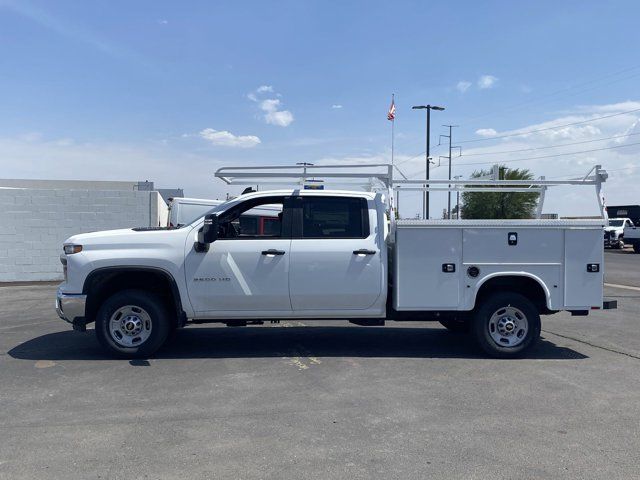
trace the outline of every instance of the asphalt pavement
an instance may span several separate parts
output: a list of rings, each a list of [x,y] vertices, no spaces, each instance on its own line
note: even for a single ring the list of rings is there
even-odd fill
[[[526,360],[485,359],[465,336],[451,334],[436,324],[388,323],[388,327],[359,327],[340,322],[295,322],[244,328],[190,326],[153,359],[117,362],[104,356],[92,332],[74,333],[53,311],[54,286],[46,285],[0,287],[0,479],[62,478],[67,479],[129,478],[358,479],[382,478],[495,479],[534,478],[639,479],[640,449],[640,290],[607,287],[607,296],[619,298],[619,310],[594,312],[587,317],[572,317],[565,313],[543,318],[543,342]],[[639,255],[606,252],[606,282],[640,287]]]
[[[631,247],[626,247],[621,250],[605,250],[605,283],[635,286],[640,288],[640,254],[636,254]]]

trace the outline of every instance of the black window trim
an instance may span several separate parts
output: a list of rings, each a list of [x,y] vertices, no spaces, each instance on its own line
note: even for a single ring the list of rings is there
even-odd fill
[[[369,216],[368,200],[363,197],[333,196],[307,195],[309,196],[298,196],[292,197],[292,210],[293,210],[291,230],[291,239],[302,240],[337,240],[362,239],[368,238],[371,234]],[[337,199],[341,200],[348,199],[360,200],[360,206],[363,236],[351,237],[327,237],[323,236],[309,237],[303,237],[303,202],[307,200],[324,199]]]
[[[282,227],[280,236],[266,236],[262,235],[233,237],[225,238],[219,238],[215,241],[257,240],[290,240],[292,237],[292,218],[293,214],[292,201],[292,197],[285,195],[278,196],[260,197],[242,202],[238,203],[231,208],[221,213],[218,219],[222,222],[227,221],[227,218],[235,216],[237,211],[243,209],[245,205],[255,202],[255,204],[244,211],[267,204],[282,203],[283,207]]]

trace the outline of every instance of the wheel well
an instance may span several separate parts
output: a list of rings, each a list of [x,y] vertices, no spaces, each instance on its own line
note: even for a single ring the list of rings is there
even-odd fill
[[[174,280],[171,275],[161,270],[153,269],[127,268],[107,268],[92,272],[86,280],[82,292],[87,295],[87,302],[85,314],[85,319],[87,323],[94,321],[98,310],[105,300],[119,291],[127,289],[137,289],[157,293],[164,301],[168,311],[172,313],[171,317],[176,326],[183,326],[186,320],[182,307],[179,292]]]
[[[547,300],[545,292],[539,282],[530,277],[517,275],[506,275],[489,279],[481,286],[476,296],[476,306],[480,304],[487,298],[494,293],[507,291],[521,294],[530,300],[536,307],[540,313],[550,313],[547,306]]]

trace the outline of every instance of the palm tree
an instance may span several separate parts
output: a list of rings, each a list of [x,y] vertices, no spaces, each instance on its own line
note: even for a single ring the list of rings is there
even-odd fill
[[[512,219],[533,218],[539,197],[539,193],[499,192],[464,192],[462,196],[462,204],[461,208],[462,218],[469,219]],[[535,175],[527,169],[509,169],[502,164],[499,168],[500,179],[507,180],[533,180]],[[475,178],[490,175],[491,171],[480,170],[473,173],[471,178]]]

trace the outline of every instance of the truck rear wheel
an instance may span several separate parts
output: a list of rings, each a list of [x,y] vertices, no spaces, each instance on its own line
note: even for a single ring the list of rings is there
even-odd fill
[[[123,290],[108,298],[99,308],[96,318],[96,334],[100,343],[110,354],[119,358],[137,358],[148,357],[158,350],[166,341],[170,328],[170,320],[163,302],[159,296],[150,292],[139,290]]]
[[[541,329],[541,324],[538,310],[530,300],[520,294],[511,292],[500,292],[492,295],[482,302],[476,312],[473,325],[473,334],[479,346],[489,355],[499,358],[511,358],[520,356],[535,345],[539,338]]]

